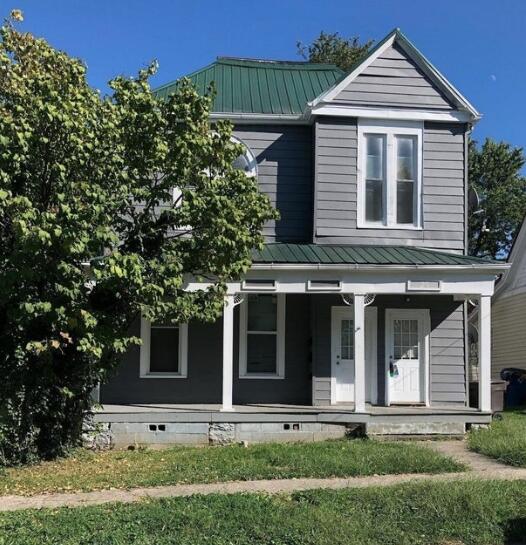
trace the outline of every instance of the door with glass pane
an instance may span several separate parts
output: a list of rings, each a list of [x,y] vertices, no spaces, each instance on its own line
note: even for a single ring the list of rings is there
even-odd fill
[[[355,377],[354,356],[354,324],[352,307],[333,307],[332,314],[332,375],[334,391],[332,397],[334,403],[354,402]],[[366,397],[366,401],[372,401],[371,397],[373,388],[372,382],[376,376],[376,362],[374,356],[376,352],[376,308],[369,307],[365,309],[365,329]]]
[[[351,312],[339,315],[336,321],[336,336],[338,340],[339,348],[336,352],[335,359],[335,374],[336,402],[350,402],[354,401],[354,324]]]
[[[428,310],[388,309],[386,313],[386,329],[387,389],[386,395],[387,404],[406,403],[424,403],[426,399],[426,385],[427,381],[426,364],[427,352],[426,343],[429,333],[429,314]]]

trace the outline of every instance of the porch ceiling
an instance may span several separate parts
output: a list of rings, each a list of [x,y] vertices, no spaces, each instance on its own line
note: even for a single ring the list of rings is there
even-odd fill
[[[429,266],[476,266],[501,265],[502,263],[495,261],[441,251],[407,246],[369,245],[328,245],[277,243],[269,243],[264,246],[263,250],[253,252],[253,264],[266,264],[347,265],[387,265],[416,266],[420,265]]]

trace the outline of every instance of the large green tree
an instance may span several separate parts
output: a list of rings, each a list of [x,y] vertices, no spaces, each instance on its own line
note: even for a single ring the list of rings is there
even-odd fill
[[[508,255],[514,236],[526,215],[526,178],[521,173],[525,160],[522,148],[513,147],[504,142],[497,142],[488,138],[480,148],[475,141],[470,141],[469,154],[469,186],[478,193],[480,202],[477,210],[470,210],[469,221],[469,254],[482,257],[504,258]]]
[[[223,121],[210,126],[211,96],[200,96],[187,81],[182,81],[175,93],[163,102],[153,96],[148,81],[155,68],[144,69],[136,78],[119,77],[111,82],[112,95],[104,98],[87,84],[85,65],[30,34],[18,32],[11,19],[1,28],[0,57],[0,376],[0,463],[13,463],[60,454],[78,441],[84,414],[90,407],[90,392],[97,383],[105,380],[129,345],[140,341],[129,334],[130,324],[141,314],[151,319],[178,322],[215,319],[221,314],[226,282],[243,274],[249,268],[251,248],[262,245],[262,223],[277,216],[266,197],[259,192],[256,181],[232,166],[242,148],[231,142],[231,126]],[[187,275],[209,280],[208,289],[192,293],[183,290]],[[174,187],[182,194],[173,201]],[[13,12],[13,18],[21,19],[20,12]]]
[[[362,43],[359,37],[354,37],[346,38],[337,33],[327,33],[322,31],[318,37],[309,44],[304,44],[301,42],[297,42],[297,46],[298,54],[310,62],[317,63],[325,63],[334,64],[346,72],[363,56],[366,54],[373,42],[372,40]]]

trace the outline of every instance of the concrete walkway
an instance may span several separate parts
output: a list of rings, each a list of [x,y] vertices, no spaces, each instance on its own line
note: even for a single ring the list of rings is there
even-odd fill
[[[467,465],[471,471],[460,473],[383,475],[345,478],[314,479],[310,478],[249,481],[203,484],[162,486],[149,488],[138,488],[127,490],[116,489],[76,493],[56,493],[31,496],[0,496],[0,511],[11,511],[34,508],[76,507],[116,502],[130,503],[152,498],[182,497],[199,494],[269,493],[267,494],[288,493],[312,489],[328,489],[361,488],[375,486],[390,486],[408,482],[441,482],[465,480],[526,480],[526,469],[516,468],[504,465],[483,456],[467,451],[464,441],[440,441],[421,443],[435,450],[450,456]]]

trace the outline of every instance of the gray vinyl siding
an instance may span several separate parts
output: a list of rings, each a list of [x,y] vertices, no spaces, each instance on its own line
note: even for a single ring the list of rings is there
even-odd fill
[[[240,125],[234,130],[234,135],[244,142],[255,155],[258,165],[258,183],[261,191],[269,197],[272,203],[280,212],[281,219],[277,221],[269,221],[264,225],[263,234],[268,242],[312,242],[313,180],[313,157],[312,128],[308,126],[262,125]],[[158,214],[172,203],[155,207]],[[143,204],[137,204],[138,209],[143,208]]]
[[[359,244],[397,244],[428,247],[463,252],[465,241],[465,200],[464,141],[466,128],[464,124],[425,122],[423,136],[423,164],[422,197],[423,230],[389,229],[370,229],[357,227],[357,120],[353,118],[319,118],[315,125],[315,198],[314,241],[318,243]]]
[[[386,308],[429,308],[431,325],[430,342],[430,397],[431,405],[464,405],[466,401],[466,393],[464,335],[463,305],[449,296],[413,296],[407,301],[405,296],[392,296],[378,296],[374,303],[378,308],[378,364],[379,368],[378,381],[378,392],[380,404],[385,402],[385,312]]]
[[[268,403],[330,405],[331,388],[331,306],[342,306],[341,296],[333,294],[319,295],[288,295],[286,305],[285,380],[238,379],[239,322],[236,310],[234,337],[234,372],[233,401],[238,404]],[[108,404],[161,403],[221,403],[222,383],[222,319],[213,324],[190,323],[188,330],[188,377],[184,379],[139,379],[139,347],[133,347],[128,351],[113,378],[101,388],[101,402]],[[430,388],[432,405],[464,405],[466,400],[463,306],[448,296],[411,296],[408,302],[404,296],[377,296],[373,304],[378,310],[377,381],[379,404],[385,401],[385,309],[390,308],[429,308],[431,320],[430,351]],[[131,333],[140,335],[139,325],[135,324]]]
[[[193,322],[188,325],[188,378],[140,378],[139,346],[131,348],[124,357],[115,374],[101,389],[101,402],[109,404],[162,403],[179,403],[183,404],[206,403],[220,404],[222,400],[222,318],[211,324]],[[285,378],[269,380],[259,379],[239,379],[238,364],[239,330],[238,309],[235,314],[234,345],[234,374],[233,397],[234,403],[274,403],[311,404],[310,310],[308,297],[300,295],[288,295],[286,305]],[[131,334],[140,336],[140,326],[137,322],[132,328]]]
[[[311,384],[312,367],[311,362],[311,345],[309,296],[288,294],[286,298],[285,343],[285,378],[272,380],[260,379],[240,379],[238,369],[238,349],[239,345],[237,332],[239,331],[238,320],[235,321],[236,332],[234,349],[234,374],[233,399],[234,403],[271,403],[310,404],[312,399]]]
[[[355,106],[377,106],[433,110],[449,110],[453,109],[451,104],[418,67],[415,62],[408,58],[398,45],[394,44],[383,53],[335,97],[334,101]]]
[[[268,241],[291,242],[311,241],[312,237],[313,176],[312,169],[312,128],[307,126],[293,126],[239,125],[233,133],[250,148],[256,157],[258,165],[258,181],[261,191],[269,197],[273,205],[280,211],[281,220],[268,222],[263,229],[263,233]]]
[[[516,293],[509,296],[500,296],[492,306],[492,378],[499,379],[499,372],[506,367],[526,368],[526,290],[521,293]]]
[[[313,405],[330,405],[331,401],[331,306],[343,305],[339,295],[330,295],[315,295],[310,297],[311,303],[313,342],[312,351],[313,367],[312,388],[313,392],[312,395]]]
[[[377,296],[373,304],[378,310],[377,380],[378,401],[380,405],[385,403],[385,311],[389,308],[430,308],[431,329],[430,338],[430,395],[431,405],[440,406],[447,405],[464,406],[466,402],[466,369],[464,343],[464,316],[462,304],[453,300],[451,296],[413,296],[407,301],[405,296],[391,295]],[[341,298],[336,295],[320,295],[312,297],[313,333],[313,405],[330,405],[331,347],[331,306],[342,306]]]

